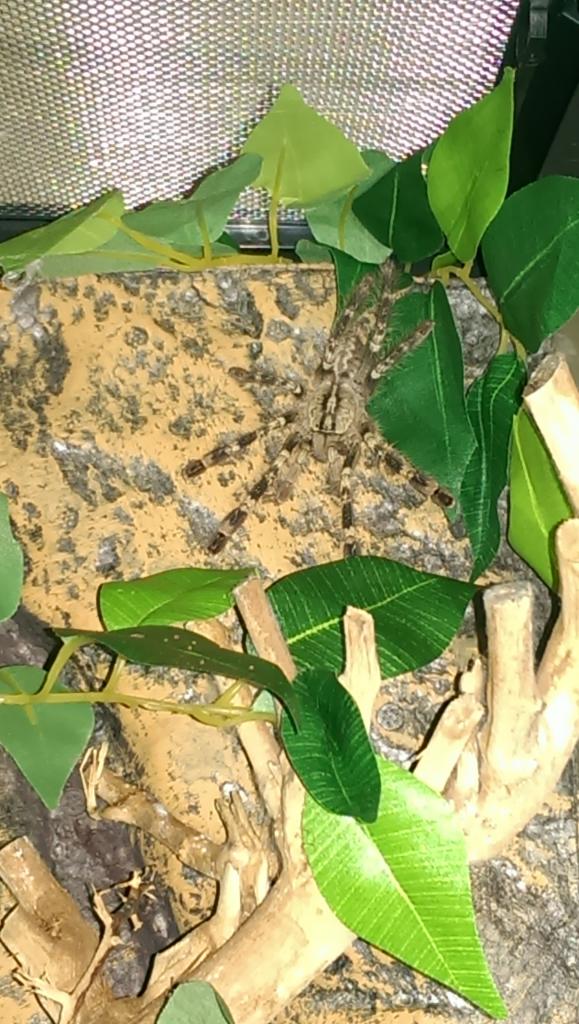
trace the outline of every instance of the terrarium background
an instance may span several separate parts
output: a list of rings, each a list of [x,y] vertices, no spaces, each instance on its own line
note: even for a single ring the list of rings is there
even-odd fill
[[[122,189],[128,206],[184,194],[200,176],[237,154],[252,126],[265,114],[283,83],[295,84],[308,102],[333,121],[359,146],[381,148],[397,159],[430,142],[459,110],[470,105],[493,85],[517,8],[518,0],[427,0],[415,5],[402,0],[241,0],[141,0],[4,0],[0,6],[0,217],[51,217],[86,202],[112,188]],[[264,222],[265,196],[250,191],[242,197],[233,216],[237,226],[251,231]],[[286,211],[284,223],[299,221],[298,211]]]

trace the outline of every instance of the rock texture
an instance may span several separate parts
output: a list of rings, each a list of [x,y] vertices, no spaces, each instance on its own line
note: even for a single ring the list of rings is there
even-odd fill
[[[260,472],[279,439],[269,429],[237,462],[224,464],[187,483],[180,474],[185,463],[232,436],[267,422],[288,402],[287,391],[274,384],[244,389],[226,373],[231,366],[272,368],[296,375],[311,374],[333,316],[333,281],[327,268],[242,268],[192,276],[161,273],[26,285],[15,292],[0,292],[0,489],[9,495],[16,531],[26,555],[25,607],[31,618],[18,623],[17,634],[38,645],[38,623],[98,627],[95,597],[99,583],[185,565],[253,565],[271,579],[304,566],[341,557],[338,498],[326,493],[324,467],[310,464],[299,477],[294,496],[282,505],[263,502],[221,555],[210,559],[204,549],[218,522]],[[575,1024],[579,991],[577,768],[571,764],[557,794],[502,858],[474,869],[473,878],[480,928],[495,976],[511,1010],[510,1024]],[[180,817],[217,838],[222,834],[212,804],[223,783],[236,783],[253,800],[252,781],[235,738],[177,718],[122,712],[103,718],[100,728],[114,737],[117,763],[145,784]],[[369,1020],[391,1024],[480,1023],[486,1018],[454,995],[358,941],[281,1016],[289,1024],[357,1024]],[[355,474],[356,531],[364,549],[430,571],[466,578],[470,570],[468,545],[457,526],[451,534],[443,513],[398,479],[386,479],[362,464]],[[424,670],[383,684],[372,735],[380,752],[402,761],[419,747],[437,711],[452,692],[457,659],[451,649]],[[61,863],[71,855],[59,836],[68,815],[85,849],[89,840],[73,779],[58,816],[41,814],[38,804],[3,787],[0,812],[6,837],[33,830],[36,817],[47,837],[41,850],[80,900],[83,879],[67,879]],[[203,918],[213,891],[162,849],[145,842],[143,852],[173,891],[173,914],[181,929]],[[464,332],[468,380],[482,370],[496,342],[492,323],[461,291],[454,298],[455,314]],[[6,958],[0,1009],[7,1024],[38,1024],[46,1019],[8,980],[10,965]],[[155,696],[186,687],[193,698],[202,684],[173,673],[130,673],[130,683]],[[489,582],[527,572],[505,547],[488,577]],[[102,660],[86,656],[79,685],[102,671]],[[124,866],[124,840],[99,838],[97,844],[115,843],[118,871]],[[537,584],[542,629],[550,611],[547,593]],[[172,914],[163,912],[163,927],[173,932]]]

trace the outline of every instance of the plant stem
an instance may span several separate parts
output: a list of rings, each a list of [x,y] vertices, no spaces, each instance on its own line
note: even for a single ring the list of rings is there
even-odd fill
[[[212,246],[205,218],[201,206],[197,206],[196,209],[198,222],[202,240],[203,256],[208,263],[212,263]]]
[[[280,201],[281,185],[281,180],[285,156],[285,143],[281,149],[272,191],[270,205],[268,215],[268,222],[270,238],[271,253],[271,257],[274,261],[278,259],[279,249],[278,222],[278,213]]]
[[[501,314],[495,305],[486,298],[479,287],[470,275],[471,264],[461,267],[457,267],[453,266],[446,268],[450,274],[460,279],[479,303],[502,328],[503,323]]]
[[[277,251],[268,256],[258,256],[237,254],[213,258],[197,257],[181,251],[168,244],[162,243],[148,235],[130,229],[117,218],[107,216],[105,219],[114,224],[118,229],[138,243],[144,249],[143,258],[152,253],[159,256],[159,266],[179,271],[202,270],[215,267],[235,265],[260,265],[279,262],[292,262],[278,256]],[[277,247],[277,220],[274,233]]]
[[[117,684],[123,668],[126,662],[122,656],[118,655],[114,658],[112,667],[109,676],[103,689],[99,693],[104,694],[111,695],[117,691]]]
[[[147,698],[140,695],[118,692],[107,694],[106,690],[100,691],[76,692],[72,691],[46,693],[44,689],[35,694],[0,694],[0,704],[25,706],[38,704],[95,703],[110,704],[116,703],[129,707],[186,715],[194,718],[205,724],[217,727],[235,725],[248,721],[260,721],[275,722],[271,714],[236,706],[216,708],[205,706],[181,704],[162,699]]]
[[[27,695],[29,696],[50,695],[62,672],[66,664],[78,648],[87,643],[86,637],[75,637],[68,637],[64,639],[47,674],[43,685],[38,695]]]

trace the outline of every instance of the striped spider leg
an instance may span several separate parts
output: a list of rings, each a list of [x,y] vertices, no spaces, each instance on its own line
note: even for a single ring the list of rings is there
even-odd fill
[[[293,392],[294,403],[288,410],[261,428],[237,436],[231,443],[219,445],[201,457],[190,461],[183,471],[186,479],[192,479],[213,466],[235,459],[261,436],[279,428],[289,427],[278,453],[255,483],[250,486],[241,502],[225,516],[207,550],[214,554],[222,551],[229,539],[246,520],[258,502],[271,492],[279,503],[288,497],[306,461],[311,457],[327,465],[327,489],[340,495],[342,529],[347,554],[357,550],[352,535],[353,522],[352,473],[363,447],[369,446],[383,463],[406,479],[419,491],[447,508],[454,500],[428,477],[417,470],[383,439],[365,411],[367,402],[379,378],[390,370],[394,364],[424,341],[433,326],[430,322],[423,323],[384,357],[383,348],[394,302],[404,292],[396,288],[398,272],[394,264],[388,260],[377,273],[365,275],[353,290],[343,311],[338,315],[328,338],[318,367],[309,382],[297,383],[286,378],[284,386]],[[233,369],[229,372],[241,383],[272,383],[274,378],[269,371]]]

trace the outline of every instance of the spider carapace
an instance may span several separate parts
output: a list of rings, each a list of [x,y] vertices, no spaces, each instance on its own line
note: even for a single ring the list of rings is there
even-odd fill
[[[366,406],[379,378],[389,372],[397,362],[426,339],[432,328],[431,322],[424,321],[392,350],[385,353],[385,343],[394,303],[408,290],[398,288],[399,270],[390,259],[375,273],[367,273],[353,289],[342,311],[336,318],[324,347],[320,363],[309,381],[280,380],[293,393],[290,406],[266,426],[264,430],[284,429],[285,436],[277,455],[270,461],[263,473],[248,489],[242,501],[225,516],[207,549],[214,554],[222,550],[231,536],[245,521],[256,504],[269,492],[279,503],[288,497],[309,454],[327,465],[328,488],[340,495],[345,554],[356,554],[357,546],[352,536],[353,516],[351,489],[352,471],[364,447],[371,449],[375,457],[392,472],[402,476],[419,492],[444,507],[452,506],[454,498],[431,478],[418,470],[384,438],[366,411]],[[182,472],[190,481],[213,466],[232,460],[252,444],[264,431],[258,429],[237,435],[230,443],[217,446],[201,457],[189,461]],[[255,369],[230,368],[229,373],[242,383],[274,383],[273,374]]]

